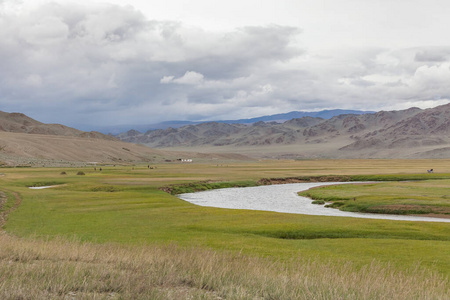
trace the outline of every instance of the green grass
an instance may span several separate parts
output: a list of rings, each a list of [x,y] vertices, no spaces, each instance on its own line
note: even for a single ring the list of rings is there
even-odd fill
[[[300,193],[300,195],[327,202],[333,202],[329,207],[338,207],[342,210],[348,211],[374,213],[409,214],[431,214],[450,215],[450,188],[450,179],[434,180],[428,180],[374,183],[362,184],[357,185],[333,186],[322,187],[308,190]]]
[[[5,212],[13,208],[15,201],[15,199],[11,192],[0,192],[0,213]]]
[[[140,246],[130,245],[82,243],[65,239],[44,240],[40,239],[21,239],[0,233],[0,299],[7,299],[207,299],[349,299],[445,299],[449,292],[448,282],[443,276],[416,266],[404,271],[400,271],[373,261],[368,265],[357,268],[350,262],[338,264],[332,259],[325,262],[303,258],[301,252],[284,261],[261,257],[251,257],[237,251],[216,251],[199,247],[183,248],[173,244],[167,245],[156,244]]]
[[[193,246],[244,253],[253,256],[270,258],[285,261],[295,256],[322,261],[332,260],[338,263],[351,262],[362,268],[374,260],[401,270],[405,270],[419,264],[424,268],[446,275],[450,274],[450,262],[447,254],[450,250],[450,224],[443,223],[411,222],[300,215],[255,211],[220,209],[195,206],[161,190],[161,186],[178,185],[198,189],[207,189],[239,185],[253,185],[261,178],[291,177],[300,175],[310,177],[330,174],[367,176],[371,170],[378,178],[399,178],[434,179],[425,181],[396,184],[386,182],[362,186],[350,186],[332,187],[322,194],[343,199],[357,198],[356,203],[363,202],[363,197],[385,199],[397,188],[412,191],[417,195],[427,195],[429,190],[435,190],[434,194],[420,201],[431,201],[437,205],[448,206],[449,200],[444,192],[449,181],[436,178],[450,178],[448,174],[402,174],[415,162],[407,161],[345,161],[314,161],[282,162],[277,161],[230,165],[227,169],[205,164],[181,165],[160,165],[154,170],[148,170],[146,166],[124,167],[104,167],[102,172],[87,168],[79,169],[44,168],[40,169],[5,169],[0,189],[18,192],[23,200],[21,206],[11,214],[5,227],[7,232],[23,237],[63,237],[98,243],[115,243],[137,245],[151,243],[175,243],[183,247]],[[27,189],[32,185],[48,185],[65,184],[55,188],[39,190]],[[389,166],[400,174],[376,174],[384,170],[380,166]],[[78,171],[84,171],[86,176],[76,176]],[[174,193],[188,191],[184,187]],[[380,195],[383,184],[386,193]],[[68,175],[59,175],[64,170]],[[419,162],[425,166],[431,163]]]
[[[181,184],[176,184],[168,186],[163,188],[163,190],[173,195],[177,195],[185,193],[190,193],[209,190],[226,188],[243,187],[249,187],[258,185],[255,181],[233,181],[215,182],[206,181],[202,182],[198,182]]]

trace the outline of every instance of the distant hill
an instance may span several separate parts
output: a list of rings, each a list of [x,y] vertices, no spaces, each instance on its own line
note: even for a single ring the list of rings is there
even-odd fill
[[[195,125],[212,122],[232,124],[250,124],[262,121],[267,122],[271,121],[281,123],[295,118],[308,117],[317,117],[325,119],[328,119],[341,114],[360,114],[373,113],[373,111],[345,110],[338,109],[333,110],[326,110],[315,112],[292,111],[287,113],[277,114],[253,118],[233,120],[197,121],[199,122],[187,121],[167,121],[153,124],[141,125],[127,125],[109,126],[99,127],[97,130],[104,133],[109,133],[115,135],[131,130],[135,130],[141,132],[145,132],[149,130],[165,129],[170,128],[178,128],[189,125]]]
[[[355,114],[357,115],[370,113],[374,113],[374,111],[347,110],[346,110],[338,109],[332,110],[324,110],[316,112],[312,112],[294,111],[286,113],[272,115],[259,117],[255,118],[234,120],[216,121],[220,123],[239,124],[250,124],[262,121],[265,122],[275,122],[282,123],[286,121],[298,118],[309,117],[329,119],[335,116],[346,114]]]
[[[112,140],[116,140],[114,137],[100,133],[95,131],[87,132],[81,131],[73,128],[58,124],[45,124],[35,120],[21,113],[9,113],[0,111],[0,131],[8,132],[21,133],[36,134],[53,135],[68,136],[92,138],[101,139]]]
[[[210,122],[186,125],[181,127],[143,131],[131,130],[114,137],[97,132],[85,132],[59,124],[45,124],[19,113],[10,113],[0,112],[0,165],[55,165],[65,162],[131,164],[138,162],[157,162],[176,160],[182,158],[193,158],[197,160],[225,159],[239,160],[252,158],[275,159],[350,158],[450,158],[450,104],[428,109],[412,108],[405,110],[357,114],[342,114],[327,118],[315,116],[305,116],[280,122],[279,115],[269,116],[278,120],[264,121],[253,119],[247,123]]]
[[[450,158],[450,103],[439,107],[423,110],[418,108],[396,111],[382,111],[374,113],[354,114],[341,114],[328,119],[319,117],[304,117],[292,119],[283,123],[259,121],[251,124],[211,122],[174,128],[151,130],[144,133],[131,131],[116,136],[124,141],[143,144],[155,148],[168,148],[188,150],[219,151],[239,151],[262,157],[277,157],[310,158],[314,157],[331,158],[391,158],[395,157],[408,158],[420,157],[441,158]],[[328,112],[318,112],[326,116]],[[270,118],[276,119],[279,115],[275,115]]]
[[[151,163],[176,160],[182,158],[193,158],[198,160],[213,159],[233,160],[250,159],[240,154],[214,154],[192,153],[156,150],[140,145],[135,145],[121,141],[116,138],[97,132],[85,132],[59,124],[44,124],[20,113],[8,113],[0,111],[0,165],[25,166],[68,166],[89,164],[131,164],[139,162]]]
[[[412,109],[405,111],[412,113],[407,118],[403,118],[389,126],[378,128],[370,132],[363,134],[357,136],[355,142],[342,149],[357,149],[366,148],[370,145],[371,148],[398,148],[405,147],[409,148],[420,147],[435,147],[444,146],[449,143],[450,131],[450,104],[449,104],[426,110]]]

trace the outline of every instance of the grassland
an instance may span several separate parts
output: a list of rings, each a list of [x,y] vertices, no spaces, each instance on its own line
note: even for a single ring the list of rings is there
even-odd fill
[[[1,265],[10,264],[0,270],[0,297],[6,299],[33,299],[25,295],[39,295],[40,299],[51,298],[62,299],[72,292],[80,298],[123,298],[148,298],[179,299],[181,295],[209,299],[229,298],[234,299],[325,299],[418,298],[443,299],[447,297],[450,269],[450,225],[446,223],[411,222],[328,217],[197,207],[161,190],[162,186],[203,181],[226,181],[250,185],[262,178],[332,175],[395,177],[413,177],[423,179],[410,194],[426,195],[431,188],[434,192],[427,201],[448,205],[446,184],[450,178],[450,160],[327,160],[323,161],[272,161],[232,164],[214,162],[201,164],[162,164],[153,169],[142,166],[119,167],[103,166],[101,172],[92,168],[54,168],[2,169],[1,190],[5,193],[3,210],[12,210],[17,203],[14,192],[23,202],[8,216],[1,239]],[[355,187],[346,186],[334,194],[343,198],[353,196]],[[50,189],[30,190],[28,186],[61,185]],[[395,190],[395,185],[387,188],[380,198],[387,197]],[[426,174],[426,170],[437,165],[435,174]],[[365,186],[366,197],[370,196],[370,187]],[[86,175],[75,175],[82,170]],[[357,203],[363,196],[358,194]]]
[[[181,248],[173,244],[167,245],[127,246],[115,244],[96,244],[58,239],[54,240],[19,239],[0,233],[0,299],[444,299],[448,291],[447,282],[438,274],[416,267],[406,271],[400,271],[374,261],[358,269],[350,262],[338,264],[334,261],[320,262],[297,255],[285,261],[245,255],[238,252],[215,251],[201,247]]]
[[[450,218],[450,184],[450,180],[429,180],[423,181],[419,180],[417,181],[409,181],[374,183],[354,185],[343,188],[339,186],[322,187],[299,193],[300,195],[309,197],[316,200],[321,200],[325,202],[329,202],[328,206],[333,207],[337,207],[341,210],[357,212],[372,213],[397,214],[411,214]]]

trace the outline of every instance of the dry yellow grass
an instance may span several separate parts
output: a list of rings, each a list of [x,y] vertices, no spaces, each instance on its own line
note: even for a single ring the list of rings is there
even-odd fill
[[[0,232],[0,299],[449,299],[449,278],[417,268],[406,272],[400,272],[375,262],[358,270],[350,264],[321,263],[305,260],[300,257],[296,257],[287,262],[246,256],[238,253],[220,252],[197,248],[181,248],[174,245],[149,245],[145,246],[101,245],[62,240],[19,239]]]

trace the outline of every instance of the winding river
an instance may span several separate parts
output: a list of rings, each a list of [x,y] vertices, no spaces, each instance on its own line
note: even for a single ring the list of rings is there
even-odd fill
[[[240,188],[231,188],[212,190],[202,192],[181,194],[177,197],[196,205],[222,208],[270,211],[285,213],[289,213],[313,215],[334,216],[377,219],[413,221],[444,222],[450,222],[450,219],[413,216],[374,214],[358,213],[341,211],[337,209],[330,208],[326,208],[322,205],[311,204],[312,200],[308,198],[297,196],[298,192],[307,190],[314,187],[320,186],[342,184],[349,184],[349,182],[330,182],[322,183],[299,183]]]

